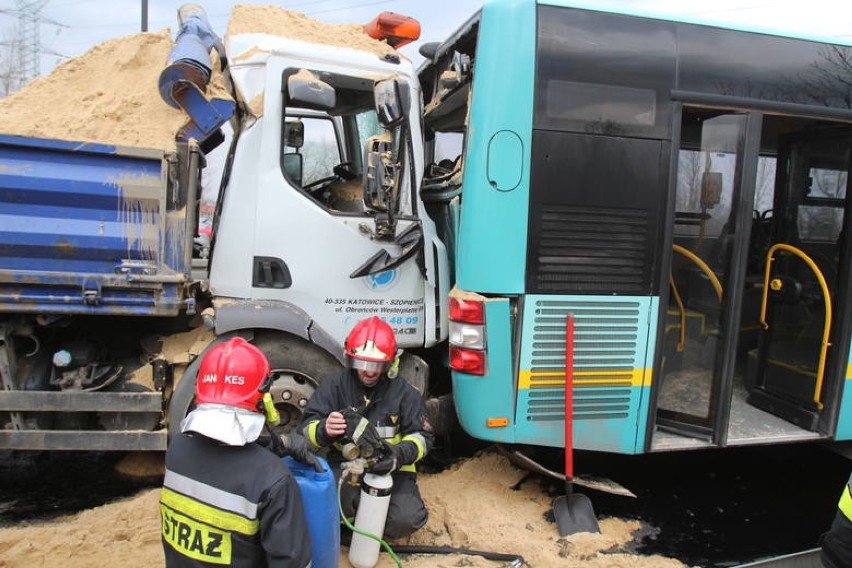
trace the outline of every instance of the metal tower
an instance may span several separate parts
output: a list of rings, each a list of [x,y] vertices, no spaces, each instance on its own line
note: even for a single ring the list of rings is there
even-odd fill
[[[16,9],[0,9],[0,13],[16,16],[18,20],[17,36],[14,41],[6,41],[1,44],[12,47],[11,54],[15,61],[15,75],[11,91],[16,90],[40,75],[40,57],[46,51],[42,49],[40,31],[41,24],[46,23],[61,27],[68,27],[47,17],[40,13],[50,0],[15,0]]]
[[[40,63],[41,47],[40,36],[41,10],[50,0],[16,0],[19,22],[19,31],[21,44],[20,55],[22,79],[24,84],[40,75]]]

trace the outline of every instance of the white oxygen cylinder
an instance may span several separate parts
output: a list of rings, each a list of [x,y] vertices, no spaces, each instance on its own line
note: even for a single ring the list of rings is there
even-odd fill
[[[365,473],[362,480],[359,505],[356,513],[354,526],[357,530],[353,532],[348,557],[350,564],[356,568],[372,568],[377,564],[381,545],[378,540],[362,535],[357,531],[362,531],[381,539],[384,531],[393,483],[391,474],[379,475],[369,473]]]

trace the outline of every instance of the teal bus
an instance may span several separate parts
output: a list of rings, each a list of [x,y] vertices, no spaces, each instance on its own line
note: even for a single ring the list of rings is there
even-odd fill
[[[429,164],[421,191],[453,257],[449,355],[454,403],[462,428],[477,439],[509,444],[562,447],[565,442],[565,394],[572,394],[571,435],[576,449],[627,454],[747,445],[852,440],[852,259],[848,185],[852,148],[852,44],[593,7],[560,0],[496,0],[487,3],[444,42],[421,46],[425,62],[420,69]]]

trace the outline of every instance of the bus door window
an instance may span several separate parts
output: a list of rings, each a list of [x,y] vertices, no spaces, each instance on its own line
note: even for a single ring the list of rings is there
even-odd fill
[[[712,424],[717,364],[721,359],[719,345],[722,313],[722,301],[735,236],[738,162],[741,158],[738,151],[745,127],[745,114],[685,107],[683,111],[681,144],[679,149],[674,235],[675,252],[672,263],[662,379],[658,402],[662,417],[669,416],[707,428]]]

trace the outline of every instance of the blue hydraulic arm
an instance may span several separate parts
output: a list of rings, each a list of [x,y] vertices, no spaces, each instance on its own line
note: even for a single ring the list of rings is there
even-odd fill
[[[177,134],[177,141],[186,141],[192,137],[202,144],[220,131],[219,127],[229,119],[235,110],[235,102],[223,99],[207,99],[204,94],[211,77],[212,63],[210,56],[210,49],[216,49],[223,68],[227,65],[222,41],[213,30],[202,7],[196,4],[185,4],[178,10],[178,16],[180,28],[174,44],[169,54],[166,67],[159,76],[159,88],[161,97],[168,105],[181,109],[189,116],[189,120]]]

